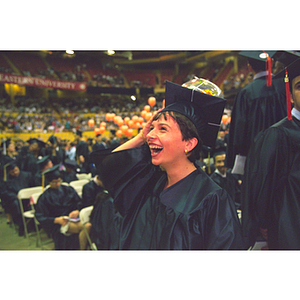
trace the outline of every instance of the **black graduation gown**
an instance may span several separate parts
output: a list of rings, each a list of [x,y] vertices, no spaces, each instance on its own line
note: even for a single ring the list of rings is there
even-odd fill
[[[61,225],[57,224],[54,224],[54,218],[61,216],[68,216],[70,212],[76,210],[80,210],[82,207],[81,199],[78,195],[74,188],[70,186],[61,185],[58,189],[47,188],[40,196],[36,205],[35,211],[35,215],[37,219],[50,237],[54,240],[56,250],[74,250],[79,249],[79,243],[77,234],[73,234],[69,236],[66,236],[60,233],[60,229]]]
[[[49,155],[49,159],[52,161],[53,165],[55,165],[63,163],[66,157],[66,154],[64,149],[60,147],[57,147],[55,151],[55,155],[53,155],[51,147],[50,149],[49,147],[46,151],[45,155]]]
[[[83,186],[82,191],[82,199],[83,207],[86,207],[91,206],[95,204],[95,200],[98,193],[103,191],[105,189],[101,186],[97,185],[94,181],[95,180],[91,180]]]
[[[236,96],[232,110],[226,159],[226,164],[228,168],[233,168],[235,157],[238,154],[246,157],[255,137],[259,132],[266,129],[282,119],[286,116],[286,95],[282,86],[284,84],[282,79],[273,79],[271,88],[266,86],[266,79],[264,76],[253,81],[239,92]]]
[[[268,243],[269,249],[300,249],[300,236],[299,232],[300,226],[300,134],[300,122],[294,118],[292,122],[285,118],[259,134],[254,144],[249,153],[249,156],[246,162],[246,171],[243,183],[242,192],[242,229],[248,245],[253,245],[259,233],[259,228],[268,228]]]
[[[61,171],[61,177],[63,181],[63,182],[70,183],[71,181],[75,181],[79,179],[78,178],[76,174],[76,171],[69,172],[65,171]]]
[[[106,200],[95,201],[94,208],[91,214],[90,219],[92,226],[91,234],[91,238],[95,243],[98,250],[119,250],[120,225],[121,227],[122,218],[120,214],[116,210],[114,206],[113,199],[109,196]]]
[[[174,249],[180,250],[219,249],[244,249],[239,222],[233,202],[229,195],[211,180],[200,168],[172,186],[163,191],[167,179],[166,174],[158,167],[151,164],[150,150],[146,145],[138,148],[108,154],[97,168],[104,185],[115,200],[115,205],[117,209],[124,218],[123,220],[119,245],[120,249],[152,249],[156,250],[163,249],[167,250]],[[92,157],[100,155],[106,151],[93,152]]]
[[[38,157],[34,156],[32,153],[28,153],[25,159],[24,166],[23,165],[23,170],[27,172],[31,172],[33,175],[37,173],[39,170],[37,162],[38,161]]]
[[[240,196],[241,198],[241,191],[239,183],[238,184],[238,179],[231,173],[231,169],[226,170],[226,177],[222,177],[219,173],[215,172],[213,172],[210,176],[211,179],[221,187],[227,191],[235,203],[236,207],[236,208],[240,209],[240,205],[241,201]]]
[[[11,213],[13,217],[15,223],[22,226],[21,212],[19,204],[19,201],[17,197],[18,193],[21,189],[28,188],[34,186],[33,181],[32,174],[21,170],[18,177],[10,177],[9,175],[7,181],[3,182],[1,188],[0,196],[2,205],[7,213]],[[28,210],[28,205],[29,199],[23,201],[24,210]]]

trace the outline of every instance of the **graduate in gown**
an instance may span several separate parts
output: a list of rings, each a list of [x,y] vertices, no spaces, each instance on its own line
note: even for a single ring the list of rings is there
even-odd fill
[[[240,158],[242,169],[239,174],[243,174],[244,163],[251,145],[256,135],[261,131],[267,128],[280,120],[286,116],[286,102],[285,93],[280,80],[273,78],[271,86],[267,85],[268,75],[271,75],[271,70],[265,71],[266,58],[260,58],[261,51],[242,51],[240,54],[248,58],[248,65],[251,71],[255,73],[254,80],[248,85],[243,88],[237,95],[235,99],[232,111],[226,160],[226,167],[234,169],[235,159]],[[276,52],[268,52],[270,58]]]
[[[289,88],[292,96],[291,100],[294,105],[292,112],[288,106],[288,117],[286,117],[263,132],[260,133],[249,153],[249,157],[246,163],[246,169],[244,181],[245,186],[242,192],[242,222],[243,234],[246,240],[247,246],[252,246],[255,242],[257,237],[261,234],[267,241],[269,249],[300,249],[300,237],[299,233],[300,223],[300,148],[300,58],[286,69],[288,69],[290,88],[287,83],[287,97],[290,95]],[[276,75],[283,80],[284,72]],[[287,98],[287,104],[291,101]]]
[[[42,181],[42,173],[46,171],[48,169],[52,167],[53,167],[53,163],[49,156],[50,155],[47,155],[39,159],[38,160],[36,163],[37,163],[39,171],[34,175],[34,186],[43,186],[41,185],[47,186],[49,183],[46,179],[44,183]]]
[[[94,205],[95,203],[96,198],[97,194],[104,191],[104,187],[99,175],[96,175],[93,179],[84,185],[82,189],[82,199],[83,207],[86,207]]]
[[[225,167],[226,151],[224,150],[218,149],[213,155],[215,170],[210,176],[210,178],[229,193],[231,197],[234,201],[237,209],[240,209],[241,201],[240,196],[241,198],[241,181],[239,178],[240,175],[231,173],[232,170]]]
[[[78,219],[75,223],[71,220],[78,218],[79,212],[82,207],[81,199],[73,187],[64,185],[61,185],[61,176],[59,170],[59,165],[56,165],[42,173],[47,179],[51,186],[43,192],[38,199],[36,206],[35,215],[37,219],[50,237],[54,240],[56,250],[70,250],[85,249],[87,241],[81,222]]]
[[[24,227],[22,219],[19,201],[17,197],[18,193],[21,189],[28,188],[34,186],[32,173],[21,171],[17,165],[16,161],[12,159],[9,163],[4,166],[4,180],[1,184],[0,193],[1,203],[7,214],[11,215],[14,223],[18,225],[19,229],[19,234],[21,237],[24,233]],[[29,199],[24,199],[23,205],[25,211],[28,207]],[[10,220],[10,217],[7,218]]]
[[[50,158],[54,165],[60,164],[63,163],[66,157],[66,155],[65,150],[61,147],[59,145],[58,138],[53,135],[51,135],[48,139],[48,147],[46,151],[46,154],[49,155]]]
[[[61,173],[62,178],[63,182],[70,183],[70,182],[78,180],[78,178],[76,174],[78,173],[78,166],[76,162],[76,161],[68,159],[67,158],[64,162],[65,170],[62,170]]]
[[[37,163],[39,159],[45,156],[45,149],[46,143],[38,139],[34,138],[27,140],[28,144],[29,142],[29,147],[28,152],[24,160],[23,170],[29,172],[30,172],[34,175],[35,174],[39,171]]]
[[[202,142],[209,146],[213,146],[218,132],[222,114],[226,102],[222,97],[218,97],[221,93],[220,89],[210,82],[200,79],[181,86],[170,82],[166,82],[166,107],[150,119],[142,131],[135,137],[113,150],[96,151],[91,154],[91,159],[95,162],[98,172],[105,187],[112,195],[116,208],[123,218],[118,249],[171,250],[183,250],[244,249],[240,225],[234,204],[228,193],[216,184],[199,168],[194,163],[198,157]],[[206,93],[207,88],[215,97]],[[192,85],[204,85],[201,89]]]

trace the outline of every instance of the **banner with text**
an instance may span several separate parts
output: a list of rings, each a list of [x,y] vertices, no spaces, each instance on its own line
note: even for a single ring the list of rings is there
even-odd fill
[[[0,82],[3,83],[9,83],[28,86],[32,86],[45,88],[62,89],[71,90],[82,91],[86,91],[86,83],[78,82],[73,82],[56,80],[33,77],[30,77],[17,75],[13,75],[4,73],[0,73]]]

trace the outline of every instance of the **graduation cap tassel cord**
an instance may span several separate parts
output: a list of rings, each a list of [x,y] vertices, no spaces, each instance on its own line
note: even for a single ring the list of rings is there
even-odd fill
[[[271,58],[264,50],[263,52],[267,55],[266,66],[266,70],[268,71],[267,80],[267,85],[268,87],[272,86],[272,72],[271,67],[272,69],[272,63]]]
[[[291,99],[290,94],[289,81],[287,69],[285,66],[285,77],[284,81],[285,79],[286,93],[287,109],[287,114],[288,120],[292,120],[291,107]]]

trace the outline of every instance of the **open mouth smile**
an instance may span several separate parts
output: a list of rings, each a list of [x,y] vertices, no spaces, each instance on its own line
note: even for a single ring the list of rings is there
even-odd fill
[[[156,146],[154,145],[150,145],[149,147],[151,152],[151,156],[153,157],[158,155],[163,149],[163,147]]]

